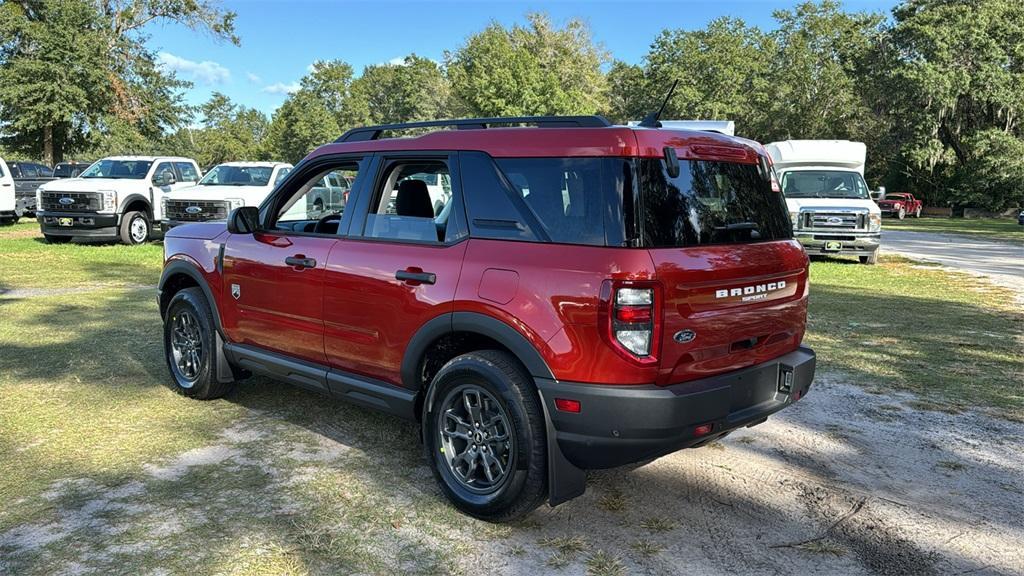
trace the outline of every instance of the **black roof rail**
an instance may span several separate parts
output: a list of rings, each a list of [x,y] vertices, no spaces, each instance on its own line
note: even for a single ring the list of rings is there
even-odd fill
[[[434,127],[454,127],[458,129],[485,129],[493,125],[527,124],[534,125],[538,127],[557,128],[578,127],[582,128],[607,127],[613,125],[605,118],[598,115],[590,116],[538,116],[475,118],[427,121],[390,124],[352,128],[336,140],[335,143],[348,142],[367,141],[381,139],[382,132]]]

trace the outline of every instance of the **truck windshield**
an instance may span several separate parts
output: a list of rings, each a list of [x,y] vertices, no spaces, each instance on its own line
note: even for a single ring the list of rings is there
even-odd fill
[[[101,178],[124,179],[144,179],[146,176],[152,163],[151,161],[135,160],[113,160],[105,159],[97,162],[92,165],[79,176],[82,178]]]
[[[832,198],[869,199],[869,194],[867,186],[863,178],[858,172],[821,170],[802,170],[785,172],[782,177],[781,183],[784,194],[789,198]]]
[[[238,166],[218,165],[209,171],[198,184],[205,186],[266,186],[269,182],[273,170],[273,166]]]
[[[761,175],[756,165],[716,161],[680,160],[680,174],[673,179],[668,176],[660,159],[641,159],[640,164],[640,200],[642,245],[649,247],[682,247],[715,244],[744,243],[791,238],[791,228],[784,199]]]

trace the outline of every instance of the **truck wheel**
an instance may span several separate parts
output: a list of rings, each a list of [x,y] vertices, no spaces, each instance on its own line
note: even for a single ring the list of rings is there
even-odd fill
[[[493,522],[510,521],[526,515],[542,503],[547,493],[547,459],[545,437],[545,422],[539,398],[529,377],[514,358],[505,352],[485,350],[461,355],[448,362],[433,379],[428,400],[424,408],[423,427],[424,445],[429,463],[445,495],[460,511],[483,520]]]
[[[873,265],[877,264],[877,260],[878,256],[877,249],[876,251],[867,256],[860,256],[859,260],[861,264],[869,265]]]
[[[898,212],[896,217],[900,220],[904,220],[906,216],[906,211],[905,207],[901,207]]]
[[[60,236],[54,235],[44,234],[44,238],[47,244],[66,244],[72,240],[72,236]]]
[[[914,217],[915,218],[920,218],[922,213],[922,209],[923,208],[919,207],[915,210]]]
[[[149,238],[151,230],[150,224],[147,217],[143,212],[133,211],[125,214],[122,219],[120,230],[120,238],[123,244],[134,245],[145,243]]]
[[[220,352],[216,347],[215,328],[210,307],[201,289],[193,287],[181,290],[173,296],[168,306],[164,322],[164,338],[165,356],[172,378],[175,391],[189,397],[202,400],[219,398],[232,389],[233,382],[219,382],[216,376],[217,356]]]

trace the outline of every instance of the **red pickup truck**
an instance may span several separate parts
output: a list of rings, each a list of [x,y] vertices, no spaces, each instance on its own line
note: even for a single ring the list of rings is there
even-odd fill
[[[894,216],[902,220],[909,214],[916,218],[920,218],[923,206],[922,202],[909,193],[895,193],[893,194],[888,194],[877,202],[883,216],[888,215]]]

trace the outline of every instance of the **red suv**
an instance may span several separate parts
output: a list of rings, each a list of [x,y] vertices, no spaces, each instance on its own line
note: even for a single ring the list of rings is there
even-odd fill
[[[805,331],[809,260],[792,234],[784,197],[772,188],[770,161],[758,143],[713,133],[610,125],[604,118],[587,116],[474,119],[357,128],[309,154],[260,206],[236,208],[226,223],[190,223],[167,234],[159,299],[168,365],[178,392],[200,400],[223,396],[238,379],[257,373],[420,422],[426,456],[445,494],[464,512],[493,522],[519,518],[546,500],[552,506],[584,493],[586,469],[608,468],[652,459],[683,448],[706,444],[740,427],[755,425],[804,396],[813,380],[815,355],[800,344]],[[331,173],[353,182],[349,197],[328,209],[315,208],[307,199]],[[418,137],[390,137],[414,128]]]

